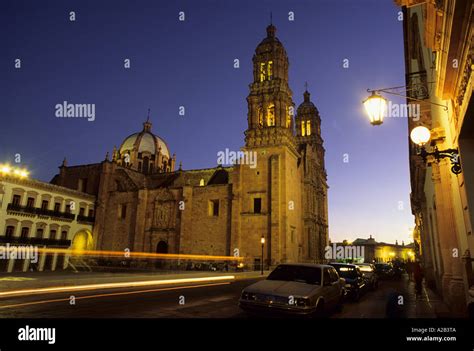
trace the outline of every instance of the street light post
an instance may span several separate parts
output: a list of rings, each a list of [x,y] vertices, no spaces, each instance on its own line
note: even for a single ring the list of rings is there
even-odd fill
[[[265,274],[264,273],[264,249],[265,239],[262,235],[261,240],[261,275]]]

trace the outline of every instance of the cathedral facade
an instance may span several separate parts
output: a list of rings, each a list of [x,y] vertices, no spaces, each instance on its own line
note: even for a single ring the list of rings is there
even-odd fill
[[[327,186],[320,115],[306,90],[303,95],[303,101],[296,110],[288,82],[289,61],[284,47],[275,34],[276,28],[271,24],[267,29],[267,35],[256,48],[253,58],[253,80],[248,97],[248,125],[242,152],[254,154],[258,162],[252,166],[238,162],[229,167],[219,166],[213,168],[193,170],[176,169],[176,160],[165,141],[152,132],[152,123],[148,120],[144,123],[142,131],[131,135],[103,162],[89,165],[67,166],[65,161],[51,183],[95,195],[97,199],[93,235],[95,249],[120,251],[127,250],[147,252],[242,256],[248,265],[259,265],[261,258],[261,238],[265,239],[264,262],[271,265],[286,262],[316,262],[322,260],[328,240]]]

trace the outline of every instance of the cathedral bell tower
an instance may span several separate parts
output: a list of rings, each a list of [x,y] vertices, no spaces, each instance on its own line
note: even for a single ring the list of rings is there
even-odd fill
[[[256,48],[253,58],[253,81],[250,85],[250,92],[247,98],[248,106],[248,128],[245,133],[246,147],[252,147],[282,145],[294,146],[294,104],[292,100],[292,93],[288,84],[288,71],[289,63],[285,48],[275,35],[277,29],[272,24],[267,27],[267,35]]]

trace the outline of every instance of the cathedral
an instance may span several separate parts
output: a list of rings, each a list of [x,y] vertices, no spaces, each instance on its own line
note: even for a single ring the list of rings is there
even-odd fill
[[[242,152],[254,154],[258,161],[251,168],[248,164],[236,162],[229,167],[220,166],[205,169],[183,170],[181,166],[176,167],[176,157],[162,138],[155,134],[149,119],[144,122],[142,130],[129,136],[102,162],[88,165],[68,166],[65,161],[51,183],[94,195],[96,202],[91,249],[121,251],[126,250],[146,252],[238,256],[245,258],[246,265],[250,267],[261,264],[261,239],[265,238],[263,262],[268,266],[286,262],[320,262],[324,257],[324,249],[328,242],[327,180],[324,161],[324,151],[319,112],[310,99],[310,93],[306,90],[303,95],[303,101],[296,110],[288,80],[289,62],[285,48],[277,37],[275,25],[268,25],[266,36],[256,48],[253,58],[253,79],[247,99],[248,109],[247,119],[248,123]]]

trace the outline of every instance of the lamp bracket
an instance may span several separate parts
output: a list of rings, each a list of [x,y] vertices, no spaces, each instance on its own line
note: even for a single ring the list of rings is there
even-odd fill
[[[384,93],[402,97],[408,100],[431,104],[437,106],[442,107],[444,111],[448,111],[448,106],[435,103],[427,99],[421,99],[408,96],[397,91],[404,89],[405,92],[414,91],[420,89],[420,85],[412,84],[410,89],[408,86],[401,86],[385,88],[377,89],[367,89],[367,92],[371,93],[375,93],[380,95],[380,93]]]
[[[453,149],[439,150],[436,146],[433,152],[429,152],[423,147],[422,147],[419,154],[423,159],[426,162],[428,156],[432,156],[438,161],[444,158],[449,158],[451,162],[451,169],[452,173],[457,174],[461,174],[462,170],[460,162],[459,153],[457,147],[456,149],[452,148]]]

